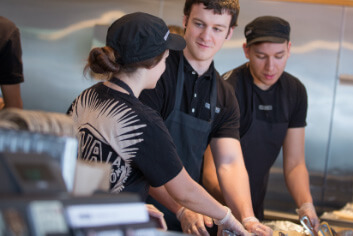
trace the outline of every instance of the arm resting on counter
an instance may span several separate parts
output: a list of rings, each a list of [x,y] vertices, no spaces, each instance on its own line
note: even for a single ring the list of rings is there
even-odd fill
[[[226,211],[224,207],[207,193],[204,189],[191,178],[184,167],[181,172],[174,178],[165,184],[165,188],[172,198],[181,205],[196,212],[209,216],[215,219],[222,219],[226,215]]]
[[[160,203],[166,207],[172,212],[175,214],[182,206],[172,198],[166,189],[164,185],[160,187],[150,187],[149,191],[149,195],[151,196]]]
[[[195,183],[186,173],[185,169],[183,169],[178,178],[185,180],[178,180],[172,179],[166,184],[160,187],[150,187],[149,193],[153,198],[166,207],[171,211],[176,214],[183,206],[192,210],[202,213],[202,208],[197,206],[198,200],[198,196],[209,195],[202,187],[197,184],[194,186],[188,186],[187,183],[191,181]],[[215,201],[211,196],[206,196],[203,198],[211,198],[211,202],[215,203],[219,207],[220,204]],[[179,181],[184,181],[185,185],[180,183]],[[192,202],[189,200],[195,200]],[[216,205],[211,203],[211,205]]]
[[[205,160],[207,159],[207,166],[204,171],[211,176],[204,176],[204,181],[207,177],[210,181],[207,181],[208,187],[211,191],[216,192],[215,196],[219,199],[221,195],[228,206],[232,209],[233,213],[237,218],[242,220],[244,226],[251,232],[260,235],[272,235],[273,231],[268,227],[260,223],[254,216],[251,199],[249,180],[242,153],[241,146],[239,140],[231,138],[213,138],[210,144],[211,152],[207,151],[205,154],[206,155]],[[213,158],[209,157],[213,154]],[[213,159],[215,161],[209,161]]]
[[[211,140],[210,146],[212,152],[208,152],[207,160],[214,160],[214,169],[217,172],[207,170],[208,173],[213,173],[208,176],[204,176],[204,178],[210,178],[209,184],[212,182],[215,186],[208,185],[209,188],[215,190],[219,189],[221,192],[214,196],[223,196],[224,200],[232,210],[234,215],[239,219],[242,219],[254,215],[252,208],[248,175],[245,166],[241,150],[240,143],[238,140],[231,138],[215,138]],[[211,166],[212,161],[208,161],[208,166]],[[213,158],[208,157],[212,153]],[[215,187],[218,185],[219,183],[219,187]],[[215,181],[217,179],[220,181]]]
[[[305,132],[304,128],[292,128],[287,130],[287,134],[284,141],[283,148],[283,167],[286,183],[288,188],[298,207],[300,207],[303,203],[308,202],[312,202],[312,198],[310,192],[309,179],[309,175],[306,167],[305,160],[305,150],[304,146]]]
[[[212,219],[205,215],[200,214],[185,208],[176,201],[168,192],[164,185],[160,187],[150,187],[149,193],[153,198],[166,207],[178,217],[176,218],[180,221],[181,227],[184,233],[198,235],[209,235],[205,226],[212,227],[213,223]]]
[[[169,181],[164,185],[165,189],[162,188],[164,187],[154,188],[151,191],[151,195],[159,200],[167,207],[171,210],[175,212],[176,209],[178,209],[177,203],[185,207],[201,214],[206,215],[214,219],[218,222],[222,222],[221,229],[223,228],[232,230],[243,235],[247,235],[246,231],[243,227],[233,216],[229,217],[228,209],[222,205],[213,198],[197,183],[191,178],[184,168],[183,168],[178,175]],[[166,191],[174,200],[167,196]]]

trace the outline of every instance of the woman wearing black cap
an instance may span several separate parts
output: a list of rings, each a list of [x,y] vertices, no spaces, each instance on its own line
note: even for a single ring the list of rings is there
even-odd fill
[[[157,187],[162,186],[181,204],[195,211],[209,216],[215,219],[216,224],[222,225],[221,229],[229,229],[243,235],[248,234],[240,223],[235,219],[228,208],[221,205],[208,194],[203,188],[193,181],[183,167],[168,131],[159,115],[153,110],[141,103],[137,98],[144,89],[154,88],[159,78],[165,69],[165,60],[169,53],[169,49],[182,50],[185,46],[185,40],[178,35],[170,34],[166,25],[160,18],[144,13],[139,12],[126,15],[114,22],[108,30],[105,47],[92,49],[89,55],[87,67],[95,74],[103,75],[107,80],[92,86],[81,93],[73,103],[70,111],[79,135],[79,141],[80,145],[79,158],[87,161],[100,162],[108,162],[112,164],[110,179],[111,192],[118,193],[123,191],[139,193],[143,199],[147,197],[149,186]]]

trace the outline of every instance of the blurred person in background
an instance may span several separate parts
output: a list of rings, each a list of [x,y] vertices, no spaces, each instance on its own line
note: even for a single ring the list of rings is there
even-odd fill
[[[2,96],[0,99],[0,109],[5,108],[23,108],[23,104],[21,96],[20,83],[24,82],[23,72],[22,57],[22,52],[20,36],[20,32],[16,25],[11,21],[4,17],[0,16],[0,84]]]
[[[168,25],[168,27],[171,33],[178,34],[182,36],[184,35],[184,28],[178,25]]]

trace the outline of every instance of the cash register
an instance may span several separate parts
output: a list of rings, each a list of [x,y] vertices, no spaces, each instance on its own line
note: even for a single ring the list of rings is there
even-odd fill
[[[142,231],[142,235],[156,235],[155,225],[149,218],[146,207],[138,195],[127,193],[114,194],[103,193],[86,196],[73,196],[71,192],[75,172],[77,141],[71,137],[58,136],[25,131],[0,129],[0,235],[9,236],[32,236],[111,235],[135,235]]]
[[[73,196],[68,192],[60,171],[60,165],[47,154],[31,153],[16,153],[2,152],[0,156],[0,235],[43,236],[86,235],[128,235],[136,235],[143,230],[142,235],[156,235],[155,225],[149,218],[146,207],[138,195],[127,193],[114,194],[102,193],[89,196]]]
[[[72,192],[76,170],[77,146],[77,141],[74,137],[41,133],[22,130],[4,129],[0,127],[0,235],[9,236],[50,236],[113,235],[122,236],[129,235],[166,236],[183,235],[179,233],[161,231],[156,229],[157,225],[153,220],[149,218],[145,204],[138,195],[130,193],[111,194],[107,193],[98,193],[87,196],[74,196]]]

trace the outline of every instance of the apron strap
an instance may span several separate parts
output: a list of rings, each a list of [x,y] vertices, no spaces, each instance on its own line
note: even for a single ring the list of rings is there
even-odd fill
[[[180,55],[178,70],[178,74],[176,91],[176,95],[174,107],[175,110],[180,110],[183,92],[184,78],[184,60],[183,55],[181,50]],[[212,78],[212,85],[210,97],[210,110],[211,114],[209,122],[213,121],[215,114],[216,105],[217,99],[217,81],[216,72],[214,69]]]
[[[213,72],[212,83],[212,88],[210,96],[210,107],[211,113],[210,122],[212,122],[214,118],[215,114],[216,105],[217,101],[217,77],[215,69]]]
[[[176,94],[174,108],[176,110],[180,110],[182,97],[183,92],[184,76],[184,64],[183,53],[181,52],[178,54],[180,55],[178,71],[177,85],[176,90]]]
[[[132,97],[136,98],[132,90],[126,83],[119,79],[115,77],[113,77],[108,81],[111,82],[126,90]]]

